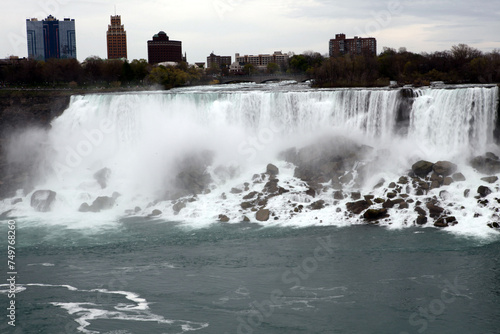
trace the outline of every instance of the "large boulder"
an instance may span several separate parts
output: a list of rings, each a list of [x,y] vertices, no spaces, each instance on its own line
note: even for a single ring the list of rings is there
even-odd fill
[[[481,197],[485,197],[492,193],[492,191],[489,187],[483,186],[479,186],[477,191],[480,196]]]
[[[213,152],[209,151],[200,151],[202,152],[193,153],[186,156],[179,162],[178,162],[176,167],[180,172],[176,174],[173,180],[173,189],[167,194],[166,198],[174,200],[184,196],[201,194],[208,188],[209,184],[213,181],[211,176],[207,171],[207,167],[213,162]]]
[[[492,183],[494,183],[498,181],[498,177],[496,176],[488,176],[490,177],[485,177],[481,178],[481,180],[491,184]]]
[[[279,168],[272,164],[268,164],[266,170],[266,174],[272,175],[271,176],[271,177],[275,176],[279,174]]]
[[[100,196],[95,199],[91,205],[84,203],[80,206],[79,211],[82,212],[98,212],[111,209],[115,204],[116,200],[120,195],[116,192],[114,192],[111,197],[107,196]]]
[[[414,174],[420,177],[426,177],[433,169],[434,164],[428,161],[422,160],[420,160],[412,165],[412,170]]]
[[[487,153],[483,156],[478,156],[474,158],[470,161],[471,166],[481,173],[490,175],[500,173],[500,161],[497,156],[491,153]]]
[[[363,212],[363,211],[367,209],[372,205],[366,200],[361,200],[359,201],[346,203],[346,206],[347,210],[355,214],[359,214]]]
[[[429,211],[429,213],[430,217],[435,218],[437,218],[441,216],[444,211],[444,210],[442,207],[438,206],[436,202],[430,202],[426,203],[426,206]]]
[[[56,192],[49,190],[37,190],[32,194],[31,199],[30,205],[37,211],[42,212],[46,212],[51,211],[52,205],[56,198]]]
[[[388,213],[386,208],[382,208],[380,209],[370,209],[366,210],[363,216],[366,220],[372,221],[382,219],[388,217],[389,217]]]
[[[270,210],[266,209],[261,209],[256,212],[256,219],[259,221],[268,221],[270,216]]]
[[[444,176],[448,176],[451,175],[456,172],[457,168],[457,165],[448,161],[438,161],[433,165],[433,169],[436,174]]]

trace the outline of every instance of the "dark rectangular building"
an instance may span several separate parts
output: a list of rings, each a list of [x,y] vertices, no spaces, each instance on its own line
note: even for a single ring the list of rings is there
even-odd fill
[[[377,52],[377,46],[376,39],[372,37],[367,38],[363,38],[356,36],[351,39],[346,39],[345,34],[336,34],[335,39],[331,39],[329,43],[329,53],[330,57],[342,55],[361,55],[363,54],[376,56]]]
[[[180,62],[184,61],[182,54],[182,41],[177,41],[169,40],[169,38],[165,32],[161,31],[159,33],[154,35],[152,40],[148,40],[148,62],[151,64],[155,64],[165,62]]]

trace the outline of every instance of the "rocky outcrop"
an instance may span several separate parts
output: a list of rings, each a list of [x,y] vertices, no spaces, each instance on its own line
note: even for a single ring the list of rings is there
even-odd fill
[[[434,164],[428,161],[422,160],[421,160],[412,165],[412,170],[415,175],[422,178],[427,176],[433,169]]]
[[[489,152],[481,156],[477,156],[470,161],[471,166],[479,172],[483,174],[488,174],[488,175],[500,173],[500,158],[493,153]]]
[[[170,199],[175,200],[185,196],[201,194],[208,189],[208,187],[213,180],[211,176],[207,171],[207,167],[213,162],[213,152],[209,151],[201,151],[199,152],[193,153],[185,157],[177,164],[177,168],[180,172],[177,173],[172,182],[174,190],[170,191],[166,194],[166,199]]]
[[[116,200],[120,195],[116,192],[114,192],[111,197],[107,196],[100,196],[95,199],[91,205],[88,205],[88,203],[82,203],[82,204],[79,209],[80,212],[99,212],[104,210],[108,210],[114,207]]]
[[[324,138],[316,143],[299,149],[293,148],[287,150],[281,153],[281,157],[287,161],[292,163],[296,166],[294,176],[306,182],[317,193],[321,191],[321,183],[332,182],[333,189],[341,189],[343,185],[356,181],[351,172],[360,160],[364,160],[373,150],[372,148],[364,145],[360,145],[343,137],[331,137],[329,138]],[[357,173],[360,178],[363,173]]]
[[[15,163],[7,160],[7,141],[14,134],[29,128],[33,128],[45,130],[50,128],[50,122],[56,117],[60,115],[68,106],[70,101],[71,91],[55,91],[45,90],[41,91],[27,90],[6,90],[4,89],[0,91],[0,199],[15,196],[16,190],[23,189],[25,194],[30,193],[33,189],[33,180],[35,172],[38,167],[36,164],[36,157],[29,157],[33,161],[17,162]]]
[[[51,190],[37,190],[32,194],[30,203],[31,207],[40,212],[47,212],[51,211],[52,207],[53,204],[56,198],[56,192],[55,192]]]

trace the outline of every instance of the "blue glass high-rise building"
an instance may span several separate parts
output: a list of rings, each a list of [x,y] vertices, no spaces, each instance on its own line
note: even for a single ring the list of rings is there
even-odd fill
[[[59,21],[50,14],[45,20],[39,21],[36,19],[27,19],[26,23],[27,31],[28,57],[37,60],[46,60],[52,58],[66,59],[69,58],[76,58],[76,44],[75,21],[74,19],[65,18],[64,21]]]

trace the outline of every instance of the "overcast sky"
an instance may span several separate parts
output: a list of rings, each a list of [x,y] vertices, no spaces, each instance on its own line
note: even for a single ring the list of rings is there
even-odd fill
[[[1,11],[0,58],[16,55],[23,57],[27,56],[26,31],[26,19],[35,17],[41,20],[51,14],[62,21],[66,17],[75,19],[78,60],[82,61],[89,56],[106,57],[106,32],[111,16],[115,12],[121,16],[127,35],[129,59],[147,59],[147,40],[163,29],[172,40],[180,40],[190,63],[204,62],[212,50],[219,55],[249,54],[270,53],[277,51],[300,53],[311,50],[327,55],[329,38],[334,38],[336,33],[345,33],[349,39],[354,36],[377,38],[378,52],[385,46],[395,48],[404,47],[416,53],[449,50],[453,45],[464,43],[484,51],[500,49],[500,0],[494,0],[309,0],[139,0],[19,0],[3,6]]]

